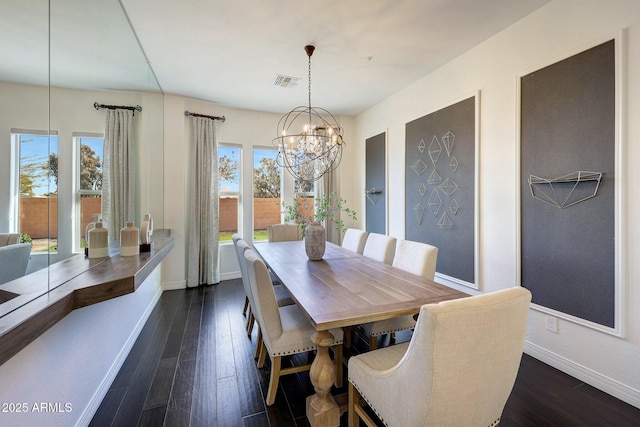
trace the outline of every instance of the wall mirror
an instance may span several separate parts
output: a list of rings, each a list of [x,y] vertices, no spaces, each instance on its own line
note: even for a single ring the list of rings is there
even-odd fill
[[[51,265],[83,254],[85,226],[92,216],[100,212],[100,177],[106,110],[94,109],[94,103],[124,106],[141,106],[143,111],[134,113],[133,126],[136,201],[134,221],[138,227],[145,213],[151,213],[156,230],[163,227],[163,95],[119,0],[92,2],[80,0],[35,0],[28,2],[0,2],[0,13],[3,22],[0,32],[0,233],[19,232],[30,234],[34,247],[29,260],[27,274],[38,275],[30,282],[47,282],[29,291],[29,297],[35,298],[72,278],[52,273]],[[0,317],[7,312],[0,303]]]

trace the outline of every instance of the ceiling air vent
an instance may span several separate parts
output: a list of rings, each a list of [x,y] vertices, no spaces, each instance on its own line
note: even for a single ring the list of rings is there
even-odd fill
[[[275,79],[273,84],[275,85],[273,86],[286,87],[295,87],[300,79],[301,78],[295,77],[294,77],[278,74]]]

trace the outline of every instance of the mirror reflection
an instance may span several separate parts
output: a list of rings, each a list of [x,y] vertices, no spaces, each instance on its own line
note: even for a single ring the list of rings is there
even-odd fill
[[[151,213],[156,229],[163,226],[163,100],[161,91],[118,0],[91,2],[80,0],[37,0],[28,2],[0,2],[0,14],[3,24],[0,28],[0,175],[0,270],[5,271],[3,263],[18,265],[17,247],[22,241],[31,245],[24,273],[20,267],[6,278],[0,276],[0,282],[11,280],[16,275],[32,275],[28,283],[21,279],[0,285],[0,302],[21,300],[22,304],[72,278],[64,274],[48,274],[46,267],[54,263],[67,262],[74,257],[84,257],[86,225],[102,212],[103,169],[106,120],[106,110],[94,108],[94,103],[123,106],[142,106],[132,119],[131,142],[133,201],[129,216],[139,226],[145,213]],[[0,317],[8,310],[3,303],[0,307]]]

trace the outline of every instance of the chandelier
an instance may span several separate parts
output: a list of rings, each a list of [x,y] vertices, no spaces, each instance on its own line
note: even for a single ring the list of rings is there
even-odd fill
[[[271,142],[278,147],[277,164],[290,172],[298,180],[309,182],[314,182],[329,172],[335,170],[341,161],[342,151],[345,144],[342,134],[342,130],[335,118],[330,112],[322,108],[311,106],[311,57],[315,49],[314,45],[308,45],[304,48],[308,58],[308,106],[298,106],[280,118],[278,126],[278,136]]]

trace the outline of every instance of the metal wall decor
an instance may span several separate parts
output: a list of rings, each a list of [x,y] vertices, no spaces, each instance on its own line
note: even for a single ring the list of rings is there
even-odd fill
[[[602,177],[602,173],[585,171],[576,171],[576,172],[552,179],[542,178],[531,174],[528,179],[531,195],[535,198],[551,205],[557,208],[566,208],[596,196]]]
[[[383,189],[376,189],[375,187],[370,189],[365,190],[365,194],[368,201],[372,203],[374,205],[376,205],[380,199],[383,193]]]

